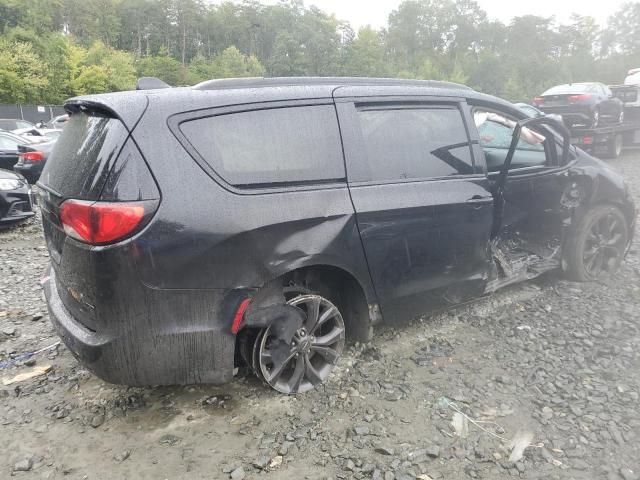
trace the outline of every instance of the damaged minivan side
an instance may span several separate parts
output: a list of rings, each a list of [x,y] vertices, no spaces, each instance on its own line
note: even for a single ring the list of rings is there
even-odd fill
[[[131,385],[223,383],[232,379],[236,367],[247,366],[276,391],[291,394],[310,390],[327,379],[349,340],[368,341],[378,323],[398,323],[490,293],[502,287],[559,267],[574,280],[591,281],[614,273],[624,258],[634,232],[635,208],[622,178],[598,160],[571,146],[565,128],[545,118],[531,120],[510,103],[447,82],[354,78],[221,79],[183,88],[161,88],[79,97],[64,105],[71,117],[39,180],[39,196],[51,265],[43,283],[52,322],[67,346],[84,365],[106,381]]]

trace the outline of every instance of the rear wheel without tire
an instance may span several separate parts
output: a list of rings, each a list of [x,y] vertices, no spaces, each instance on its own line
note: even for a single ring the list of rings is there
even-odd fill
[[[311,293],[297,294],[285,291],[287,304],[301,309],[305,313],[306,321],[295,333],[289,344],[282,346],[282,339],[275,336],[270,327],[260,332],[255,340],[253,352],[253,367],[256,374],[277,391],[287,394],[303,393],[310,390],[328,378],[343,350],[345,343],[345,324],[339,309],[329,300],[323,296]]]
[[[621,211],[616,206],[599,206],[588,212],[580,221],[568,239],[565,248],[566,271],[570,278],[579,281],[593,281],[598,280],[615,272],[620,267],[628,241],[628,228],[626,220]]]

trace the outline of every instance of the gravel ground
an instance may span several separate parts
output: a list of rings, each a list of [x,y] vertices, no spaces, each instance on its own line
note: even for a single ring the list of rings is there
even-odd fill
[[[495,480],[517,477],[531,479],[640,479],[640,294],[640,257],[637,241],[618,276],[602,283],[576,284],[552,275],[506,289],[473,304],[397,329],[380,330],[371,344],[352,346],[326,385],[316,391],[292,397],[276,395],[247,375],[224,387],[199,386],[150,388],[128,388],[104,383],[82,368],[63,345],[35,357],[0,370],[3,380],[48,364],[52,367],[48,374],[6,386],[0,385],[0,478],[135,479],[213,479],[272,478],[422,480],[481,478]],[[26,225],[0,233],[0,361],[50,345],[58,340],[49,323],[39,281],[48,260],[38,219]],[[626,175],[640,205],[640,150],[610,163]],[[518,460],[518,446],[526,447]]]

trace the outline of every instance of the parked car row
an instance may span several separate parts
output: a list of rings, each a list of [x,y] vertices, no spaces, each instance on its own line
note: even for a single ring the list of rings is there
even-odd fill
[[[62,127],[69,120],[69,114],[64,114],[53,119],[48,123],[39,123],[35,125],[27,121],[19,119],[0,119],[0,168],[14,170],[20,173],[31,183],[35,183],[38,179],[48,156],[62,131]]]
[[[69,119],[69,115],[65,114],[57,117],[46,123],[33,124],[25,120],[19,119],[0,119],[0,227],[11,226],[30,218],[35,214],[33,209],[34,199],[30,185],[36,183],[53,148],[62,132],[62,128]]]

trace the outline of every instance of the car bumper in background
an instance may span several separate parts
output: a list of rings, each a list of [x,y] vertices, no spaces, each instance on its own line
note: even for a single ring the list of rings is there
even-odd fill
[[[43,169],[42,165],[33,164],[25,163],[18,163],[14,165],[13,170],[18,173],[24,176],[31,185],[35,184],[38,180]]]
[[[539,108],[547,115],[560,115],[564,120],[573,121],[588,121],[592,120],[593,113],[592,112],[591,107],[560,106],[550,107],[544,106]]]
[[[0,202],[0,226],[4,226],[14,224],[29,219],[35,215],[33,208],[35,201],[33,194],[30,188],[25,187],[18,190],[12,191],[6,191],[0,192],[1,197]]]

